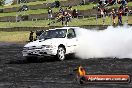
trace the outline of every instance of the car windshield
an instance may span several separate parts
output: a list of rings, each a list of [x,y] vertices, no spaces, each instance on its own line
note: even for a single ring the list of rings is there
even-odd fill
[[[48,38],[65,38],[67,30],[66,32],[66,29],[57,29],[55,30],[50,30],[46,32],[45,36],[46,40]]]
[[[45,32],[40,35],[39,40],[44,39],[57,38],[65,38],[66,36],[66,34],[67,30],[65,29],[58,29],[54,30],[49,30]]]
[[[45,39],[46,32],[43,32],[39,37],[38,39],[40,40]]]

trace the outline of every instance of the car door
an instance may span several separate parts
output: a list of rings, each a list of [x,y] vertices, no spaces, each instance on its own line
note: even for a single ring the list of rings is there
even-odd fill
[[[68,28],[67,37],[67,53],[74,53],[75,51],[75,49],[77,45],[77,40],[76,36],[75,29],[71,28],[69,30]]]

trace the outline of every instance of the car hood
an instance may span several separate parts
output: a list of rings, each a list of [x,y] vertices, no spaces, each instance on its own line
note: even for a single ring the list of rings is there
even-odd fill
[[[34,46],[38,46],[42,45],[41,42],[41,40],[38,40],[31,42],[25,45],[24,47],[29,47]]]
[[[36,46],[34,47],[45,45],[57,45],[63,43],[64,45],[65,41],[65,38],[51,38],[53,39],[41,40],[37,40],[29,43],[24,46],[25,47],[31,47]]]

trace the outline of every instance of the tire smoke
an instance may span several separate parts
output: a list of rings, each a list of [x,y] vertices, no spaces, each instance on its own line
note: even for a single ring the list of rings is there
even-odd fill
[[[82,59],[93,58],[103,58],[107,57],[116,58],[114,57],[119,58],[132,58],[132,27],[130,26],[125,25],[121,27],[119,26],[114,28],[114,27],[110,26],[106,29],[104,30],[98,30],[79,29],[77,30],[78,42],[78,46],[76,50],[76,56],[82,58]]]

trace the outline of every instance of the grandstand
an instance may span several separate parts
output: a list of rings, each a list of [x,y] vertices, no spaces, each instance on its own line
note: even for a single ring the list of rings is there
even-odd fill
[[[68,8],[68,6],[72,6],[72,9],[77,9],[79,15],[77,19],[73,19],[71,23],[69,24],[72,26],[76,26],[76,22],[77,21],[83,22],[86,24],[78,24],[77,26],[84,25],[101,25],[102,23],[100,17],[98,20],[98,24],[97,21],[96,22],[98,16],[97,15],[97,11],[96,7],[94,10],[93,8],[97,6],[97,4],[98,0],[85,0],[85,5],[80,5],[82,2],[82,0],[26,0],[26,2],[19,2],[16,0],[14,0],[14,1],[13,5],[7,6],[0,6],[0,26],[3,27],[29,27],[27,26],[36,27],[43,27],[48,26],[47,24],[49,23],[48,16],[48,11],[47,13],[48,7],[54,7],[52,8],[53,12],[53,17],[55,18],[59,8],[55,8],[57,7],[53,4],[57,1],[59,1],[63,9]],[[28,10],[24,11],[20,11],[20,7],[21,9],[23,5],[27,6]],[[109,10],[113,8],[117,8],[120,6],[118,5],[112,5],[114,6],[109,6],[107,7]],[[132,9],[132,2],[129,2],[128,5],[129,9]],[[111,24],[110,20],[112,18],[108,18],[109,20],[106,21],[106,24],[109,25]],[[57,24],[53,24],[53,26],[60,26],[60,23],[55,23]],[[132,18],[131,16],[125,17],[127,16],[123,17],[124,20],[129,17],[130,18]],[[131,24],[131,21],[127,22],[130,24]],[[88,22],[84,22],[85,21],[90,21]],[[91,23],[92,21],[92,24]],[[10,25],[7,25],[8,24]]]

